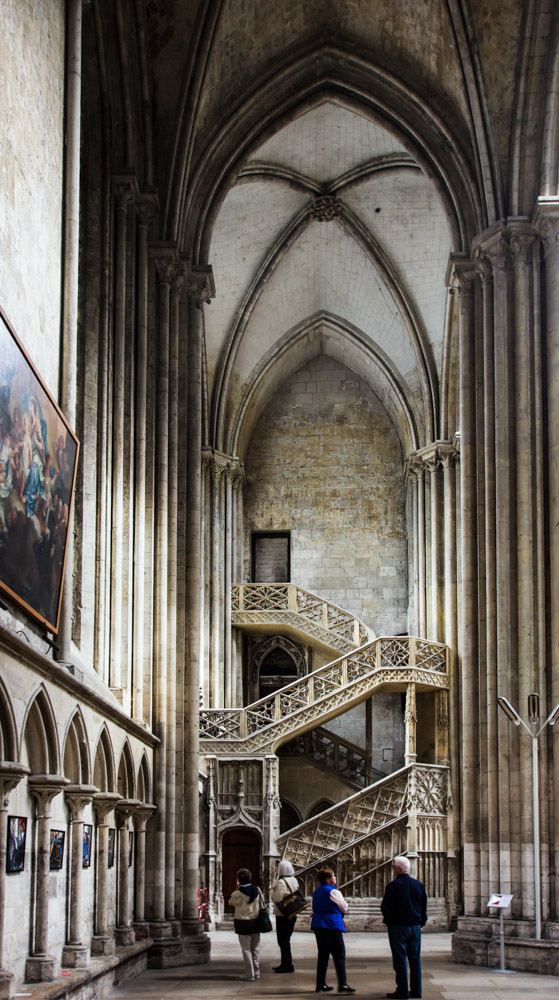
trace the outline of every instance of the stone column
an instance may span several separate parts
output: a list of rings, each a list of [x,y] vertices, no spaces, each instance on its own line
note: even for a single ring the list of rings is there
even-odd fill
[[[455,913],[459,895],[456,856],[459,849],[460,801],[458,778],[460,757],[458,680],[456,670],[456,654],[458,629],[457,616],[457,579],[456,466],[457,452],[451,444],[442,450],[441,457],[443,471],[444,545],[444,641],[448,649],[449,691],[448,695],[450,756],[451,768],[450,776],[451,800],[447,815],[448,890],[452,917]]]
[[[126,336],[126,305],[128,214],[129,205],[137,192],[137,183],[134,176],[118,176],[113,179],[116,216],[115,224],[114,303],[114,339],[112,428],[113,434],[111,544],[111,596],[109,670],[109,686],[119,692],[123,689],[122,655],[123,651],[123,630],[124,508],[124,472],[126,463],[125,424],[126,369],[130,362],[127,351]]]
[[[146,548],[145,533],[146,511],[146,452],[147,400],[148,303],[149,275],[148,244],[149,229],[157,209],[157,199],[155,195],[143,192],[136,203],[137,219],[137,311],[136,315],[134,469],[135,479],[134,502],[134,592],[133,615],[133,695],[132,700],[133,718],[143,722],[146,716],[144,701],[145,637],[145,558]]]
[[[154,606],[154,730],[160,741],[154,756],[154,796],[157,807],[156,826],[154,841],[154,881],[153,914],[154,924],[164,924],[166,917],[166,899],[167,793],[168,705],[168,552],[169,458],[168,445],[169,423],[169,346],[170,324],[170,292],[174,269],[175,254],[172,248],[158,248],[156,260],[159,297],[158,322],[158,393],[156,449],[157,476],[156,487],[156,535],[155,539],[156,559]],[[153,927],[154,936],[166,936],[169,931],[167,927]]]
[[[413,609],[413,618],[410,622],[410,633],[414,635],[420,635],[419,622],[419,560],[418,537],[418,493],[416,464],[413,457],[407,462],[407,477],[409,485],[412,545],[412,585],[410,589],[410,603]]]
[[[435,641],[442,641],[443,630],[441,588],[441,558],[443,549],[441,535],[441,489],[440,456],[438,447],[434,447],[431,453],[425,456],[424,462],[430,478],[430,561],[431,605],[430,612],[431,626],[428,637]]]
[[[133,813],[133,820],[136,837],[135,880],[134,929],[136,940],[148,937],[149,933],[149,925],[145,919],[145,887],[146,865],[146,831],[147,823],[157,808],[152,804],[140,804]]]
[[[279,758],[274,754],[268,754],[264,760],[265,772],[264,776],[265,784],[265,810],[263,827],[264,831],[264,886],[268,892],[275,876],[276,864],[280,857],[276,845],[276,840],[279,835],[280,807],[279,788]]]
[[[136,800],[119,799],[116,806],[116,815],[118,834],[118,886],[117,925],[115,929],[115,938],[118,945],[126,946],[135,942],[135,934],[131,924],[131,910],[129,898],[130,879],[129,874],[129,818],[141,804]]]
[[[478,913],[480,906],[479,881],[479,844],[476,790],[479,774],[478,730],[477,639],[477,585],[476,464],[474,300],[474,273],[471,261],[454,254],[451,263],[451,282],[458,312],[459,366],[460,469],[461,573],[459,601],[462,605],[460,646],[462,662],[461,726],[464,744],[462,778],[462,816],[464,833],[465,907],[467,913]]]
[[[182,930],[191,940],[183,946],[184,954],[197,960],[209,954],[209,937],[202,933],[197,918],[197,893],[199,882],[199,712],[201,607],[200,594],[201,546],[201,476],[202,408],[201,388],[203,329],[203,304],[209,302],[215,293],[211,267],[200,266],[191,269],[188,278],[188,454],[187,459],[186,596],[187,618],[183,717],[184,729],[184,775],[183,804],[184,826],[183,856],[184,860]]]
[[[93,796],[93,808],[97,818],[96,836],[97,844],[96,887],[96,908],[95,931],[91,941],[91,954],[98,956],[104,956],[113,955],[115,948],[114,934],[109,933],[108,916],[108,837],[109,825],[107,821],[108,816],[114,809],[120,798],[119,793],[99,792]]]
[[[32,950],[25,966],[25,982],[53,981],[56,977],[59,963],[57,959],[48,954],[49,934],[49,885],[50,863],[50,828],[52,800],[58,795],[69,782],[66,778],[60,775],[32,775],[29,779],[29,790],[36,803],[36,842],[37,848],[35,872],[36,881],[35,900],[35,923]]]
[[[17,762],[9,761],[0,761],[0,1000],[10,1000],[15,991],[14,977],[12,973],[4,968],[4,949],[5,905],[6,875],[6,823],[9,806],[9,794],[29,772],[29,768]]]
[[[214,454],[210,469],[211,481],[211,539],[210,596],[210,707],[218,708],[223,706],[224,701],[223,694],[224,687],[223,682],[223,562],[222,554],[223,538],[223,483],[225,467],[222,461]]]
[[[547,389],[547,460],[549,524],[555,527],[559,522],[559,197],[539,198],[536,224],[541,235],[544,254],[545,275],[546,319],[545,342]],[[548,671],[550,679],[551,706],[559,703],[559,535],[556,528],[550,535],[549,552],[549,609],[550,637]],[[559,920],[559,753],[553,757],[552,786],[553,831],[552,850],[552,875],[553,887],[551,895],[555,902],[551,919]]]
[[[417,536],[418,580],[418,634],[422,637],[426,637],[426,562],[425,539],[425,471],[423,465],[420,461],[416,464],[417,494]]]
[[[80,195],[81,80],[82,72],[82,0],[70,0],[67,5],[66,68],[64,191],[64,237],[63,286],[61,406],[71,426],[76,427],[77,407],[79,253]],[[70,519],[68,524],[63,586],[56,657],[66,663],[71,662],[72,654],[74,537],[73,539],[73,505],[69,498]]]
[[[84,968],[89,964],[90,948],[84,942],[82,892],[84,812],[87,805],[91,804],[93,797],[97,790],[94,786],[80,785],[68,785],[64,791],[65,799],[70,811],[70,848],[71,854],[70,877],[70,897],[68,941],[63,950],[62,963],[65,967]]]
[[[208,817],[208,839],[206,855],[206,864],[208,875],[208,896],[209,918],[212,923],[215,919],[217,887],[216,880],[217,846],[217,794],[216,785],[218,761],[216,757],[207,757],[208,777],[206,791],[206,802]]]
[[[414,764],[417,758],[416,744],[417,711],[416,704],[416,684],[412,682],[407,685],[406,695],[405,718],[405,767]]]

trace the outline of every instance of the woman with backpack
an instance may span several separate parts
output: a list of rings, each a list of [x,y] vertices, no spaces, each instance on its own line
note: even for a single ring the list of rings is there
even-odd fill
[[[294,969],[290,941],[296,922],[296,914],[288,916],[282,912],[281,904],[284,899],[299,891],[299,883],[294,873],[293,865],[289,861],[283,860],[278,863],[277,880],[272,890],[271,897],[274,904],[274,910],[276,921],[276,935],[281,957],[279,966],[274,967],[274,973],[293,973]]]

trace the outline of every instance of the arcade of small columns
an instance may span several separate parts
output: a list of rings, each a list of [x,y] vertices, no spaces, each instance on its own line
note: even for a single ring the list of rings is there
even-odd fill
[[[58,960],[49,954],[50,829],[53,799],[62,792],[70,815],[70,867],[69,871],[70,899],[67,942],[62,952],[62,965],[72,968],[83,968],[89,964],[89,955],[112,955],[116,945],[130,945],[137,939],[149,937],[150,927],[145,914],[146,842],[146,826],[156,807],[135,799],[126,799],[116,792],[99,792],[95,786],[71,784],[63,775],[29,774],[29,768],[15,762],[3,761],[0,765],[0,821],[4,830],[9,809],[9,794],[23,778],[28,778],[29,791],[35,805],[36,836],[34,926],[32,944],[25,968],[25,980],[30,983],[55,979]],[[82,895],[84,812],[88,805],[93,805],[96,821],[96,879],[94,936],[88,942],[85,932]],[[108,816],[114,812],[118,834],[118,898],[117,921],[112,934],[108,924]],[[6,846],[3,838],[0,848],[0,996],[12,996],[12,975],[5,971],[4,941],[6,870]],[[134,832],[134,906],[130,906],[131,870],[129,859],[130,821]]]

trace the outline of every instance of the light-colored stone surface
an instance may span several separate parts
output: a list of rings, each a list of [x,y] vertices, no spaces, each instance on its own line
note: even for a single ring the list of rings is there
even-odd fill
[[[267,997],[294,997],[314,993],[316,947],[313,935],[295,932],[291,941],[296,973],[292,976],[282,976],[279,980],[272,970],[278,959],[278,950],[274,933],[261,936],[261,982],[243,983],[241,955],[236,935],[226,930],[212,933],[212,961],[207,967],[181,971],[145,973],[131,984],[113,993],[113,1000],[167,1000],[170,996],[177,1000],[196,1000],[203,997],[251,997],[257,1000]],[[422,947],[424,988],[423,993],[424,1000],[523,1000],[530,995],[538,1000],[554,1000],[557,994],[557,978],[518,973],[502,976],[494,970],[485,970],[453,964],[450,954],[450,935],[434,933],[423,937]],[[347,933],[346,941],[348,982],[356,988],[358,997],[381,998],[394,989],[394,977],[387,938],[384,934]],[[335,986],[335,975],[331,963],[328,982]]]
[[[58,397],[61,273],[64,59],[64,1],[60,0],[38,3],[33,0],[5,0],[1,6],[0,61],[2,68],[2,110],[0,128],[0,302],[53,394]]]
[[[256,431],[247,457],[246,470],[251,483],[245,498],[246,530],[289,530],[291,534],[291,576],[297,584],[336,603],[374,628],[377,634],[395,634],[405,630],[407,609],[406,542],[399,444],[396,433],[378,398],[362,380],[327,356],[320,356],[295,373],[275,396]],[[250,551],[248,536],[245,551]]]

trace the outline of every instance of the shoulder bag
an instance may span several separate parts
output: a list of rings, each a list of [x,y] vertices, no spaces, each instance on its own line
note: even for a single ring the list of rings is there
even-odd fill
[[[266,933],[272,931],[272,923],[261,891],[259,889],[260,899],[259,897],[260,906],[257,919],[258,929],[259,933]]]
[[[282,915],[289,918],[294,919],[300,911],[302,911],[309,903],[299,888],[297,889],[288,893],[276,904]],[[289,888],[287,881],[286,886]]]

